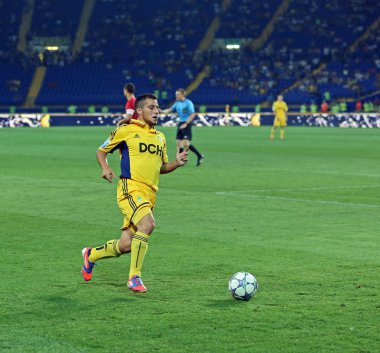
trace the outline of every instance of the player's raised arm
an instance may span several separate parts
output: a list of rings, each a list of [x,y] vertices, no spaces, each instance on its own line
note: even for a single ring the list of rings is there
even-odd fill
[[[109,165],[107,159],[107,152],[104,151],[100,149],[98,149],[96,153],[96,156],[99,164],[102,169],[102,172],[101,177],[107,180],[111,183],[112,181],[112,179],[116,179],[116,175],[115,174]]]

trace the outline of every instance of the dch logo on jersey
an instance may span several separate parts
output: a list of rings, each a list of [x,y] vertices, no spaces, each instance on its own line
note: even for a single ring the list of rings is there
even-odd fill
[[[152,154],[160,155],[162,158],[163,152],[163,148],[158,145],[150,144],[148,144],[148,145],[142,142],[140,142],[139,147],[139,151],[142,152],[148,152]]]

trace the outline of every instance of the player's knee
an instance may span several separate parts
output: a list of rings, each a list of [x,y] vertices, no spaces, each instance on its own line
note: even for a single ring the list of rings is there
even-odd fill
[[[155,227],[155,223],[154,219],[148,219],[143,222],[141,222],[138,226],[138,230],[142,232],[143,233],[150,235],[153,231]]]
[[[131,244],[133,233],[130,229],[126,229],[128,230],[123,230],[120,238],[118,243],[118,247],[121,253],[124,254],[130,252],[131,248]]]
[[[122,254],[130,252],[131,248],[131,239],[127,238],[121,238],[118,244],[119,249]]]

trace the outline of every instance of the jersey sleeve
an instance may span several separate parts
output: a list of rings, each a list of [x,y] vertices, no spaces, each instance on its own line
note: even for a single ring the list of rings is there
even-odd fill
[[[166,140],[165,136],[163,135],[162,134],[164,141],[164,145],[162,158],[162,162],[164,163],[168,163],[167,147]]]
[[[284,108],[285,112],[288,112],[288,107],[286,103],[284,103]]]
[[[130,100],[128,100],[125,107],[126,113],[127,114],[133,115],[135,111],[134,106],[134,101]]]
[[[170,109],[174,112],[177,112],[177,102],[175,102],[171,107]]]
[[[194,114],[195,112],[195,110],[193,102],[192,103],[189,99],[188,103],[189,101],[188,105],[189,109],[189,114]]]
[[[98,149],[103,151],[107,153],[112,153],[123,144],[125,143],[125,134],[121,132],[127,127],[125,126],[120,126],[111,133],[109,137]]]

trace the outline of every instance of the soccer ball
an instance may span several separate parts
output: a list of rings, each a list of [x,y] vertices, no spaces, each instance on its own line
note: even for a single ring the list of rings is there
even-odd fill
[[[247,272],[237,272],[230,278],[228,288],[231,294],[234,299],[247,301],[251,299],[256,292],[258,288],[258,283],[254,276]]]

